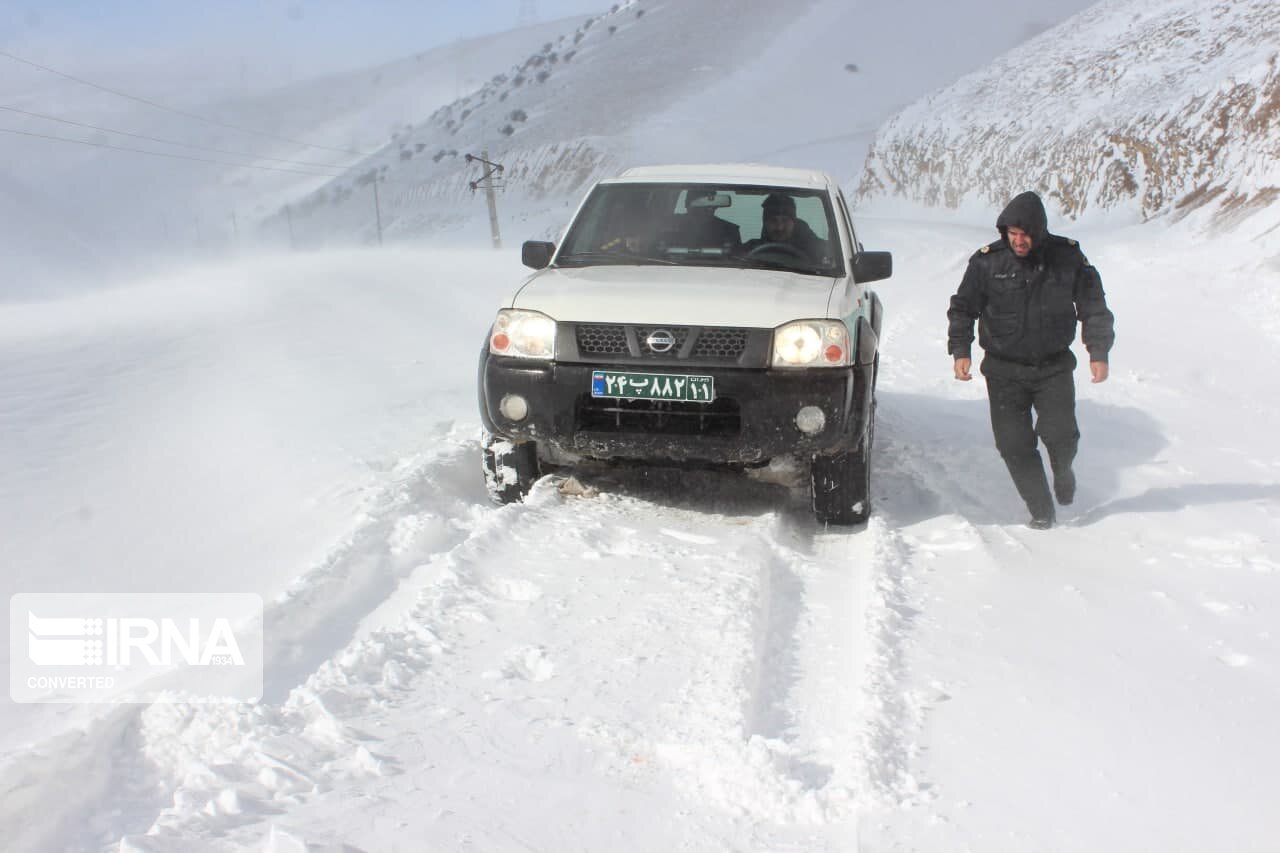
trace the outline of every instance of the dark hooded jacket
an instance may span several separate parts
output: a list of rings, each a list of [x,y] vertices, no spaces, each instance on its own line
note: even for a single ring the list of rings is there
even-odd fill
[[[978,341],[989,358],[983,370],[1000,369],[1001,364],[1072,368],[1076,363],[1069,349],[1075,337],[1077,320],[1082,324],[1082,339],[1092,361],[1106,362],[1114,340],[1114,319],[1106,303],[1100,276],[1084,255],[1076,241],[1048,233],[1044,204],[1034,192],[1024,192],[1013,199],[996,220],[1001,239],[979,249],[971,258],[957,293],[952,297],[949,310],[948,351],[955,357],[971,357],[974,321],[978,321]],[[1017,258],[1007,242],[1008,227],[1021,228],[1032,237],[1032,250],[1026,258]]]

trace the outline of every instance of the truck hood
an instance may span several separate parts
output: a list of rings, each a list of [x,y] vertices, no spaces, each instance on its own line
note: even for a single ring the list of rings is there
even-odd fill
[[[543,312],[556,321],[692,325],[771,328],[796,319],[828,318],[833,289],[840,279],[768,270],[700,267],[652,266],[600,266],[583,268],[549,268],[532,275],[512,298],[511,307]]]

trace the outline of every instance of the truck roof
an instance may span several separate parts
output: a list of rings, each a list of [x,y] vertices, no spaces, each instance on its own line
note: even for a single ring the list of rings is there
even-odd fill
[[[835,189],[836,184],[829,174],[818,170],[802,169],[747,163],[720,163],[714,164],[662,165],[646,166],[627,169],[617,177],[601,183],[631,182],[710,183],[734,183],[814,189],[823,188]]]

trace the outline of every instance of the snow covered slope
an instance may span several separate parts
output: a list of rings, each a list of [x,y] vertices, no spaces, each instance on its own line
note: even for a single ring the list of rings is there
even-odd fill
[[[986,68],[920,100],[892,118],[877,134],[857,193],[863,203],[894,197],[953,209],[970,200],[997,206],[1026,188],[1037,188],[1056,212],[1072,218],[1098,213],[1114,218],[1144,219],[1211,206],[1220,224],[1231,224],[1280,200],[1280,5],[1271,0],[1237,0],[1209,3],[1198,0],[1105,0],[1014,50]]]
[[[479,173],[464,157],[485,152],[504,165],[505,195],[538,205],[560,207],[580,193],[590,180],[633,159],[621,135],[661,109],[673,95],[703,84],[751,59],[788,20],[812,0],[786,5],[756,0],[709,0],[698,3],[624,4],[550,40],[514,67],[499,67],[479,91],[444,106],[395,139],[392,147],[358,164],[349,173],[293,205],[290,213],[295,234],[303,234],[307,243],[360,236],[365,243],[373,238],[374,219],[369,187],[375,176],[383,183],[384,227],[389,234],[414,235],[452,228],[484,212],[468,185]],[[284,216],[275,217],[277,230]]]
[[[757,162],[823,168],[842,179],[855,177],[875,126],[904,104],[972,69],[1088,2],[1067,0],[1047,14],[1014,0],[972,0],[963,4],[938,4],[924,0],[892,4],[853,4],[845,0],[718,0],[643,2],[631,0],[552,39],[515,66],[497,65],[483,88],[420,119],[385,149],[353,166],[345,175],[297,201],[266,223],[267,233],[285,241],[291,224],[295,240],[308,245],[377,240],[372,180],[377,177],[384,239],[487,242],[489,230],[484,197],[468,188],[480,170],[465,163],[465,155],[485,153],[505,167],[498,212],[507,240],[554,236],[590,181],[626,166],[660,162]]]
[[[376,150],[426,113],[480,86],[493,64],[506,65],[582,19],[574,17],[441,45],[409,57],[265,91],[256,87],[252,66],[238,85],[213,84],[183,70],[136,65],[125,72],[80,72],[84,79],[212,120],[208,122],[143,105],[3,57],[2,106],[24,111],[0,110],[0,128],[160,153],[157,157],[0,132],[0,242],[13,283],[0,288],[0,301],[75,281],[82,286],[94,283],[83,271],[140,273],[150,258],[217,254],[249,242],[254,221],[288,201],[315,188],[366,152]],[[53,118],[137,135],[129,136],[58,122]]]

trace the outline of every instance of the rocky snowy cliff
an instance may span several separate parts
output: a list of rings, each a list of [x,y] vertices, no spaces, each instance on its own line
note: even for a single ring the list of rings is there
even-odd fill
[[[896,198],[953,209],[970,202],[997,206],[1028,186],[1039,190],[1056,213],[1073,219],[1101,214],[1132,218],[1179,217],[1198,209],[1212,212],[1214,225],[1231,225],[1280,199],[1280,4],[1272,0],[1105,0],[1006,54],[990,66],[912,104],[880,128],[869,153],[857,196],[862,203]]]

